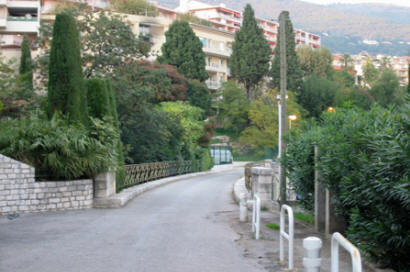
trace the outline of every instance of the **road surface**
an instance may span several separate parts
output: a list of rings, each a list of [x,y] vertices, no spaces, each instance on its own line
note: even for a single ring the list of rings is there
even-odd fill
[[[60,212],[25,215],[13,220],[0,217],[0,272],[87,272],[170,271],[174,272],[197,271],[227,272],[232,271],[263,271],[263,267],[254,260],[243,257],[243,249],[234,241],[240,237],[229,225],[226,220],[221,220],[223,213],[239,209],[231,202],[232,183],[239,178],[243,170],[237,170],[229,172],[219,173],[176,182],[146,193],[133,200],[123,209],[101,210],[94,209],[79,211]]]

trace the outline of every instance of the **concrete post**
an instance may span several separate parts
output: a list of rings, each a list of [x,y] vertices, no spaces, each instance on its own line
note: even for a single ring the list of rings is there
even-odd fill
[[[244,193],[243,192],[240,196],[240,210],[239,208],[240,214],[240,222],[246,222],[248,219],[248,212],[247,205],[246,194]]]
[[[307,272],[319,272],[321,263],[320,253],[322,246],[322,242],[320,238],[314,237],[308,237],[303,240],[303,246],[305,250],[305,256],[303,259],[303,265],[305,269],[304,271]]]
[[[97,174],[94,178],[94,197],[97,198],[103,198],[108,197],[116,193],[116,183],[115,172],[113,171],[109,171],[103,173]]]
[[[273,174],[273,170],[272,168],[262,167],[252,167],[251,172],[252,192],[252,196],[256,195],[257,193],[261,200],[261,205],[264,207],[268,207],[272,201]]]

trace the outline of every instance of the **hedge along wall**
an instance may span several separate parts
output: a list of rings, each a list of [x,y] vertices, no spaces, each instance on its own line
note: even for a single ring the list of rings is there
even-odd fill
[[[7,157],[0,154],[0,215],[16,213],[24,213],[48,211],[59,211],[63,210],[91,208],[93,203],[93,181],[89,179],[83,180],[66,181],[58,182],[35,182],[35,168]]]

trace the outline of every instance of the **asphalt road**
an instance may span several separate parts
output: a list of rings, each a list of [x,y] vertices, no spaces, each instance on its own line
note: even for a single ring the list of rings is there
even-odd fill
[[[188,271],[211,271],[215,272],[244,271],[263,271],[263,267],[254,260],[243,257],[243,249],[234,241],[239,238],[226,220],[221,220],[223,213],[239,209],[231,202],[232,183],[241,176],[242,169],[229,172],[219,173],[176,182],[146,193],[133,200],[124,208],[112,210],[87,210],[25,215],[13,220],[0,217],[0,272],[11,272],[84,272],[167,271],[183,272]]]

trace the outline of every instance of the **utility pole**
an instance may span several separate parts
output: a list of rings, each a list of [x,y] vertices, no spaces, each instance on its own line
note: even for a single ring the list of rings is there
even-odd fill
[[[286,152],[286,143],[283,137],[286,133],[286,100],[287,78],[287,72],[286,49],[286,11],[282,11],[279,17],[280,31],[279,36],[280,34],[280,109],[281,107],[280,114],[281,112],[280,121],[280,129],[279,127],[281,137],[280,142],[280,158],[284,159]],[[280,202],[282,205],[286,203],[287,199],[287,191],[285,171],[286,171],[284,164],[280,162],[280,172],[279,170],[280,178]]]

